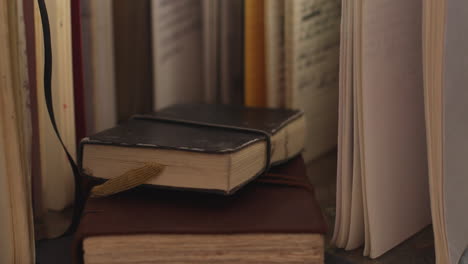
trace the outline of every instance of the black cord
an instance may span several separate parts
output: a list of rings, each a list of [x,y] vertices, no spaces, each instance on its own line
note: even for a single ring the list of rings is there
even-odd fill
[[[84,206],[84,197],[82,187],[82,178],[80,174],[80,170],[67,149],[61,137],[56,123],[53,106],[52,87],[52,55],[51,36],[49,20],[46,4],[45,4],[44,0],[38,0],[39,7],[42,23],[44,47],[44,91],[46,104],[50,120],[58,139],[64,150],[73,173],[75,185],[75,202],[73,210],[73,216],[71,224],[62,236],[73,234],[77,229],[82,211]]]

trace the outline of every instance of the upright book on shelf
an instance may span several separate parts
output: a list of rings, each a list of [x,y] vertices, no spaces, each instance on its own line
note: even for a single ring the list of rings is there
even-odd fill
[[[275,0],[265,0],[264,7],[264,31],[265,41],[261,52],[265,53],[264,64],[266,81],[262,84],[267,86],[265,96],[269,107],[283,107],[293,109],[301,109],[305,114],[308,132],[315,136],[307,138],[305,145],[304,158],[309,161],[335,148],[337,143],[338,95],[339,49],[340,34],[341,6],[340,0],[322,0],[318,1],[300,0],[289,1]],[[257,39],[262,35],[258,34]]]
[[[378,257],[433,222],[437,263],[458,263],[461,255],[468,245],[468,215],[461,204],[468,199],[467,194],[468,183],[465,176],[468,170],[462,157],[466,156],[468,149],[465,138],[468,126],[464,114],[468,96],[466,90],[468,58],[462,50],[468,42],[467,38],[462,34],[468,25],[465,18],[468,13],[468,6],[460,1],[402,1],[377,0],[373,1],[343,1],[340,84],[340,104],[336,223],[332,241],[336,246],[352,250],[364,244],[364,254],[373,258]]]
[[[31,196],[31,141],[32,137],[31,118],[31,112],[29,106],[29,84],[27,42],[23,5],[23,1],[12,1],[0,0],[0,58],[0,74],[1,78],[0,93],[0,263],[10,263],[14,264],[27,263],[33,263],[35,255],[34,240],[34,231]]]

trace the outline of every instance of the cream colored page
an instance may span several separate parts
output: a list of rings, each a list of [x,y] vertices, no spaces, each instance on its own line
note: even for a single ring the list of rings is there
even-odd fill
[[[265,42],[267,82],[267,103],[268,107],[285,107],[285,74],[286,76],[285,67],[285,36],[284,32],[285,26],[285,0],[265,0],[265,30],[266,40]]]
[[[0,45],[3,49],[0,49],[0,87],[0,188],[1,192],[0,210],[0,263],[32,263],[34,258],[31,196],[30,195],[30,185],[28,169],[29,165],[28,151],[25,145],[29,142],[27,138],[31,133],[30,126],[25,124],[29,115],[29,108],[25,105],[27,94],[24,90],[27,79],[25,72],[27,65],[24,49],[25,41],[23,18],[20,11],[22,7],[15,2],[0,0]]]
[[[362,18],[362,87],[360,87],[362,95],[362,147],[364,192],[367,196],[365,202],[368,218],[370,257],[376,258],[403,241],[429,224],[431,220],[429,201],[429,194],[424,116],[423,88],[422,83],[421,1],[391,0],[363,1]]]
[[[13,213],[11,209],[10,189],[9,187],[8,172],[6,169],[6,150],[2,147],[5,146],[5,139],[3,133],[3,122],[0,122],[0,263],[14,263],[14,238],[13,231],[14,233],[13,220]],[[0,112],[0,116],[4,116],[1,114]]]
[[[443,114],[444,129],[443,142],[443,182],[445,222],[450,263],[457,264],[464,251],[468,249],[468,209],[467,205],[468,197],[468,121],[467,116],[468,94],[468,56],[465,51],[468,46],[468,22],[466,18],[468,14],[468,2],[462,1],[447,0],[447,14],[445,44],[445,70],[444,74],[445,80],[443,94],[444,101]]]
[[[287,71],[286,80],[287,98],[286,106],[293,108],[298,108],[304,110],[306,116],[307,130],[308,135],[305,146],[304,159],[308,161],[335,147],[337,142],[338,104],[339,47],[340,40],[341,0],[287,0],[286,15],[286,63]]]
[[[203,58],[202,13],[202,5],[201,0],[154,0],[152,3],[153,56],[154,74],[154,106],[156,111],[157,110],[176,103],[201,102],[205,99],[205,94],[203,86],[203,71],[202,62]]]

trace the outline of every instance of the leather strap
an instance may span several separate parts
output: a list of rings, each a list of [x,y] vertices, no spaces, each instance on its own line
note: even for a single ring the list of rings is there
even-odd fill
[[[266,149],[265,153],[266,159],[265,166],[262,171],[258,175],[263,174],[269,170],[271,165],[271,155],[272,149],[271,138],[271,134],[263,130],[256,129],[243,127],[234,126],[218,124],[214,123],[202,122],[195,121],[176,118],[171,118],[158,116],[148,115],[135,115],[131,118],[137,119],[148,120],[180,124],[189,125],[199,126],[224,129],[243,132],[258,134],[265,137],[266,145]]]

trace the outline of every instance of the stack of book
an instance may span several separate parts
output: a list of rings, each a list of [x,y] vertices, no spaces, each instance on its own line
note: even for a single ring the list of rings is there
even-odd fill
[[[79,263],[213,263],[323,263],[325,223],[307,176],[305,164],[300,154],[304,144],[304,116],[299,111],[214,105],[191,105],[174,105],[152,114],[133,117],[127,122],[84,139],[81,144],[81,168],[99,185],[91,188],[91,196],[86,203],[78,231],[75,237],[75,259]],[[120,176],[146,167],[150,163],[157,163],[163,167],[162,172],[143,182],[146,186],[142,186],[107,196],[104,189],[115,183],[126,188],[128,182],[134,181],[137,175]]]

